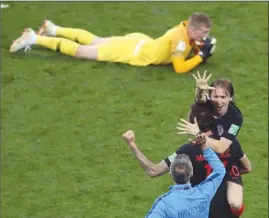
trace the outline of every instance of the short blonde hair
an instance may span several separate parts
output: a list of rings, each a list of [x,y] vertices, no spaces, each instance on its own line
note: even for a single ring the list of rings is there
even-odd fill
[[[195,28],[199,28],[203,26],[209,29],[212,27],[212,20],[204,13],[200,12],[196,12],[194,13],[189,17],[188,22],[189,26]]]

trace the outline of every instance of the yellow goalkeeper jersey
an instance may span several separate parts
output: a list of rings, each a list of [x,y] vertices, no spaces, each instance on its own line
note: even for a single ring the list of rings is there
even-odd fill
[[[147,65],[152,64],[156,65],[163,64],[168,64],[172,63],[172,56],[178,51],[184,54],[184,58],[188,57],[193,48],[197,49],[195,43],[190,41],[188,36],[186,26],[188,21],[183,21],[178,25],[168,30],[165,34],[158,38],[145,40],[144,44],[140,48],[141,50],[138,55],[140,60]]]

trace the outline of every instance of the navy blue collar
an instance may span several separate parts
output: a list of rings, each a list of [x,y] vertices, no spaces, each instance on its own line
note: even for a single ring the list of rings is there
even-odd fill
[[[190,183],[186,184],[177,184],[173,186],[171,186],[169,187],[170,191],[177,190],[187,190],[193,187],[191,185]]]

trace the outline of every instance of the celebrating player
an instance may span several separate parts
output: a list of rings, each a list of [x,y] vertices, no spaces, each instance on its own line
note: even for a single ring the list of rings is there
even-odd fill
[[[200,64],[205,62],[212,54],[216,45],[216,39],[208,37],[212,26],[212,22],[206,14],[202,13],[195,13],[189,17],[188,21],[183,21],[178,25],[168,30],[165,34],[158,38],[154,39],[142,33],[133,33],[121,36],[105,37],[100,37],[82,29],[66,28],[58,26],[50,21],[46,20],[39,30],[37,35],[32,29],[26,29],[22,36],[14,41],[10,48],[10,52],[16,52],[19,50],[28,48],[32,45],[38,45],[55,51],[59,51],[63,54],[78,58],[101,61],[116,62],[124,63],[136,66],[142,66],[172,64],[176,73],[185,73],[191,70]]]
[[[206,71],[205,71],[202,77],[198,71],[197,76],[193,75],[196,81],[196,92],[195,90],[196,102],[198,104],[203,104],[214,109],[214,118],[212,124],[212,131],[215,138],[206,137],[207,143],[213,150],[219,153],[224,153],[231,145],[235,141],[243,122],[243,117],[241,112],[239,108],[235,105],[234,100],[234,91],[233,84],[229,80],[225,79],[219,79],[214,81],[209,87],[207,83],[212,74],[210,74],[207,78]],[[241,178],[237,178],[239,179],[232,182],[228,181],[228,200],[232,210],[234,214],[238,216],[242,214],[244,210],[243,197],[243,190]],[[179,127],[177,127],[181,134],[185,134],[196,135],[200,131],[197,123],[192,124],[182,119],[182,123],[178,123]],[[205,94],[209,90],[209,95]]]
[[[140,164],[147,174],[148,176],[153,177],[159,176],[169,171],[170,164],[177,155],[178,154],[184,154],[188,155],[192,163],[193,167],[193,176],[191,179],[191,184],[196,185],[203,181],[211,172],[211,168],[209,167],[208,162],[204,159],[201,148],[199,146],[195,146],[191,143],[186,144],[177,149],[175,153],[174,153],[157,164],[152,163],[149,159],[148,160],[138,148],[135,143],[135,134],[131,131],[127,131],[123,136],[124,138],[135,155]],[[231,181],[236,180],[240,178],[240,176],[236,170],[234,163],[239,159],[245,169],[244,172],[251,171],[251,165],[247,157],[242,150],[241,147],[236,140],[230,147],[225,155],[219,154],[218,153],[219,157],[226,166],[226,175],[223,184],[219,188],[215,196],[211,202],[210,213],[210,218],[233,218],[229,205],[227,202],[226,191],[226,185],[227,181]],[[191,108],[189,115],[189,120],[193,122],[195,117],[200,128],[206,135],[211,136],[212,134],[211,130],[211,126],[213,118],[213,112],[212,108],[205,107],[204,105],[200,105],[194,104]]]

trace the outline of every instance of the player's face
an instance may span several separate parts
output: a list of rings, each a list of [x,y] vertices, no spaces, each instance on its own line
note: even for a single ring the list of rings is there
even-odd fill
[[[192,35],[192,39],[196,41],[203,41],[201,40],[205,37],[208,37],[210,30],[210,29],[203,26],[202,27],[194,29],[193,28]]]
[[[211,96],[210,96],[216,112],[219,116],[223,116],[228,110],[229,103],[231,98],[229,93],[224,89],[220,87],[216,87],[216,89],[214,90],[212,90]]]

